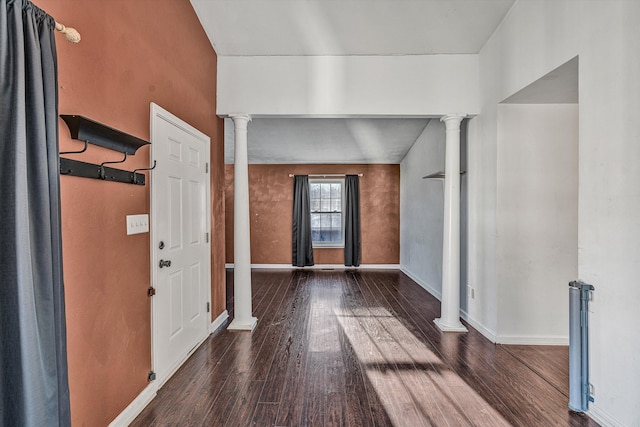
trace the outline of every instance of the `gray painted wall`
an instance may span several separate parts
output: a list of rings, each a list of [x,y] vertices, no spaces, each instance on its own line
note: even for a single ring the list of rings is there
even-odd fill
[[[400,164],[400,259],[402,270],[438,298],[441,296],[444,193],[443,180],[426,180],[421,177],[444,170],[445,142],[445,125],[436,119],[432,119]],[[461,198],[461,308],[466,309],[467,258],[466,231],[467,218],[466,209],[466,175],[462,177]],[[461,128],[461,170],[466,170],[466,121]]]
[[[443,170],[445,149],[445,128],[443,123],[433,118],[427,125],[425,129],[402,161],[400,167],[400,261],[403,271],[440,299],[441,291],[442,265],[443,197],[443,183],[439,180],[423,180],[423,176]]]

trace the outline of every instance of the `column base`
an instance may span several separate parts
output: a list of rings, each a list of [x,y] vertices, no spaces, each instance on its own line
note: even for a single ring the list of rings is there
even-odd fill
[[[443,320],[440,318],[435,318],[434,322],[438,328],[444,332],[468,332],[468,329],[459,321],[455,322],[453,325],[447,324],[445,324]]]
[[[250,317],[249,319],[243,320],[234,319],[227,328],[227,330],[240,330],[253,331],[257,324],[257,317]]]

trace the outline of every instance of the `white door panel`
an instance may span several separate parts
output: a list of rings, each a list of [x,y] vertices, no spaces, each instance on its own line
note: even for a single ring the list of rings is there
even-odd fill
[[[152,171],[152,277],[156,292],[153,302],[153,366],[161,386],[184,361],[190,353],[207,335],[209,322],[207,307],[210,290],[210,246],[205,236],[210,229],[208,196],[210,187],[206,162],[209,157],[209,138],[152,104],[152,155],[157,167]]]

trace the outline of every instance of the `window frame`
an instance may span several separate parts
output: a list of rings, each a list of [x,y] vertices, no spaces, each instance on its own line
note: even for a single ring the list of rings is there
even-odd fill
[[[339,183],[341,191],[341,208],[340,212],[341,218],[341,240],[332,242],[316,241],[312,240],[312,248],[344,248],[345,244],[345,214],[344,210],[345,206],[345,178],[320,178],[322,177],[315,178],[309,177],[309,185],[316,184],[334,184]],[[310,207],[310,215],[314,213],[321,213],[312,211]],[[336,213],[334,212],[325,212],[328,213]],[[310,196],[311,194],[311,188],[310,190]],[[310,197],[310,203],[311,201],[311,195]]]

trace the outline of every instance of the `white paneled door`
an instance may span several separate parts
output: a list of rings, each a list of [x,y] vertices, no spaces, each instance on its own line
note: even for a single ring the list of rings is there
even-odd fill
[[[156,105],[151,105],[151,126],[152,158],[157,163],[151,178],[151,212],[152,229],[151,244],[152,278],[155,290],[152,302],[153,346],[153,366],[159,386],[168,379],[207,336],[211,316],[208,312],[210,289],[209,198],[210,190],[208,165],[209,159],[210,141],[208,137]]]

